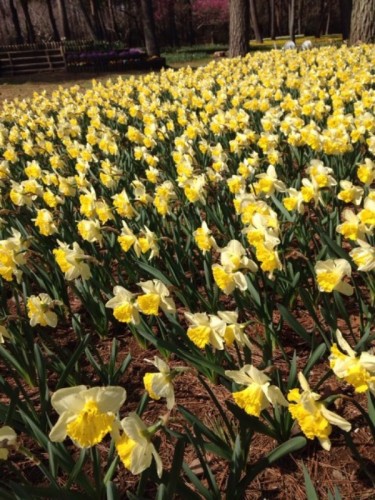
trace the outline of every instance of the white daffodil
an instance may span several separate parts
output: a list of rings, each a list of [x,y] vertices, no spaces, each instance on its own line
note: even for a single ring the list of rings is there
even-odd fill
[[[15,431],[11,427],[7,426],[0,427],[0,459],[5,461],[8,457],[10,449],[17,449],[17,435]]]
[[[157,356],[155,356],[154,361],[144,360],[153,364],[159,371],[159,373],[154,373],[148,372],[144,375],[143,380],[145,388],[151,398],[158,401],[161,397],[165,397],[167,401],[167,407],[170,411],[175,403],[175,398],[174,389],[172,381],[176,373],[173,373],[170,369],[169,365]]]
[[[315,266],[316,277],[318,285],[320,291],[330,293],[334,290],[348,296],[353,294],[353,287],[346,282],[342,281],[344,276],[351,276],[351,267],[348,261],[344,259],[329,259],[325,261],[318,261]]]
[[[375,269],[375,247],[370,246],[369,244],[363,241],[358,241],[360,246],[351,250],[349,254],[352,259],[357,266],[358,270],[364,272],[369,272]]]
[[[242,244],[237,240],[231,240],[226,247],[220,249],[220,261],[222,266],[232,272],[236,272],[240,269],[246,268],[253,272],[256,272],[257,268],[256,264],[246,256],[246,251]]]
[[[37,296],[33,295],[28,298],[27,303],[27,311],[31,326],[39,325],[44,326],[49,326],[55,328],[57,325],[58,319],[56,314],[53,310],[54,306],[60,301],[54,301],[48,294],[42,293]]]
[[[230,345],[235,341],[240,345],[245,345],[250,348],[251,344],[249,338],[244,331],[246,324],[241,324],[237,322],[238,318],[238,311],[218,311],[218,316],[221,320],[225,322],[226,326],[224,336],[225,344]]]

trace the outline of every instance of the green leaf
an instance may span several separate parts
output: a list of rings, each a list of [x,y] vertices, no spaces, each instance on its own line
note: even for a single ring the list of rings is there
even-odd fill
[[[251,429],[252,431],[260,433],[276,439],[276,434],[272,429],[268,427],[262,422],[257,418],[246,413],[246,412],[230,401],[226,401],[226,405],[232,413],[239,421],[241,425],[245,428]]]
[[[310,476],[309,473],[304,464],[302,464],[305,486],[307,497],[310,500],[319,500],[317,493],[313,484]]]
[[[278,308],[283,318],[296,333],[307,343],[311,345],[313,340],[313,336],[306,331],[305,329],[295,318],[286,308],[286,307],[281,304],[277,304],[277,308]]]
[[[220,451],[220,456],[227,458],[229,460],[231,457],[232,453],[227,443],[224,441],[211,430],[206,426],[194,415],[181,405],[178,405],[177,407],[179,411],[189,423],[191,423],[195,428],[215,445],[217,446]],[[202,446],[204,446],[204,442],[202,442]]]
[[[120,497],[119,492],[115,484],[111,481],[109,481],[106,485],[106,499],[109,500],[120,500]]]
[[[368,403],[368,414],[374,426],[375,426],[375,398],[368,389],[367,393]]]
[[[153,276],[163,282],[165,285],[170,286],[179,286],[179,284],[178,283],[174,283],[163,273],[158,269],[154,267],[139,260],[137,263],[138,267],[139,267],[150,274],[152,276]]]
[[[304,376],[307,378],[311,370],[324,354],[327,350],[327,346],[323,343],[322,343],[313,351],[303,371]]]
[[[261,472],[285,456],[289,454],[299,450],[304,447],[307,443],[307,438],[300,436],[291,439],[279,446],[271,452],[264,458],[257,461],[254,465],[250,467],[250,470],[242,480],[241,479],[240,485],[243,491],[252,480]]]
[[[72,372],[72,368],[77,361],[85,350],[89,342],[90,338],[90,334],[86,334],[80,342],[77,348],[70,359],[62,373],[56,386],[55,391],[65,385],[66,380],[71,373]]]
[[[184,453],[186,444],[185,439],[177,441],[175,448],[175,450],[172,462],[172,466],[170,472],[169,471],[168,483],[165,491],[166,495],[166,499],[174,498],[178,481],[180,477],[183,464]]]

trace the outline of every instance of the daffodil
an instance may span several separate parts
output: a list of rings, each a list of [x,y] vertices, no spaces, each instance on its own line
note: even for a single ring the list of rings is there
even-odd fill
[[[121,286],[115,286],[113,290],[114,297],[106,302],[105,306],[113,309],[114,316],[118,321],[128,323],[132,323],[136,325],[140,323],[139,311],[138,310],[135,303],[135,295]]]
[[[10,449],[17,449],[17,435],[15,431],[11,427],[7,426],[0,427],[0,459],[5,461],[8,457]]]
[[[237,288],[242,291],[247,290],[248,285],[247,284],[245,275],[241,271],[232,272],[231,268],[227,268],[218,264],[212,265],[212,269],[214,280],[217,285],[226,295],[230,294]]]
[[[224,348],[226,326],[225,321],[214,315],[208,315],[205,313],[198,313],[184,312],[185,316],[190,324],[187,331],[187,335],[192,342],[199,348],[203,349],[210,344],[218,350],[223,350]]]
[[[137,306],[142,313],[149,315],[157,315],[160,308],[166,313],[174,313],[177,309],[168,289],[160,280],[155,279],[144,282],[137,283],[145,294],[137,296]]]
[[[217,245],[215,240],[210,229],[208,228],[207,223],[203,220],[201,227],[197,228],[193,233],[194,239],[198,247],[204,255],[208,251],[212,249],[217,249]]]
[[[32,219],[35,225],[38,229],[40,233],[45,236],[49,236],[57,232],[57,227],[54,221],[52,213],[46,209],[41,209],[37,211],[37,215],[35,219]]]
[[[288,392],[289,410],[292,416],[298,423],[302,431],[308,439],[312,439],[317,438],[324,449],[329,451],[331,447],[331,442],[329,438],[332,431],[332,425],[336,425],[346,432],[350,431],[351,427],[350,423],[335,413],[328,410],[323,402],[320,402],[320,395],[312,391],[304,375],[301,372],[297,375],[302,389],[302,393],[297,387]]]
[[[58,240],[59,248],[53,250],[56,261],[67,280],[73,280],[80,277],[85,280],[91,278],[91,272],[89,266],[85,261],[88,257],[79,246],[77,242],[74,242],[71,248],[65,243]]]
[[[349,254],[352,259],[357,266],[358,270],[364,272],[369,272],[375,269],[375,247],[373,247],[364,241],[358,241],[360,246],[351,250]]]
[[[231,240],[226,247],[220,249],[220,261],[222,266],[227,270],[234,272],[238,271],[240,269],[248,269],[254,273],[257,269],[257,265],[251,260],[246,256],[246,250],[238,240]]]
[[[175,403],[175,398],[174,389],[172,381],[176,373],[170,369],[169,365],[157,356],[155,356],[153,361],[146,360],[153,364],[159,371],[159,373],[148,372],[144,375],[143,380],[145,388],[149,395],[153,399],[158,400],[162,397],[165,397],[167,401],[167,407],[170,411]]]
[[[225,375],[240,385],[246,386],[246,388],[233,393],[233,397],[237,405],[247,413],[256,417],[259,417],[262,411],[272,405],[288,406],[288,403],[278,387],[270,384],[270,378],[263,372],[259,370],[253,365],[245,365],[239,370],[229,370],[225,371]]]
[[[101,442],[104,437],[113,430],[114,423],[116,419],[116,414],[124,402],[126,397],[126,391],[121,387],[112,386],[88,388],[82,385],[57,390],[52,396],[51,401],[52,406],[60,416],[57,422],[53,427],[49,435],[52,442],[62,442],[68,436],[80,447],[84,448],[93,446]]]
[[[337,341],[340,348],[335,343],[331,346],[330,367],[338,378],[343,379],[350,384],[354,386],[355,392],[360,393],[370,390],[375,396],[375,355],[363,351],[359,356],[357,354],[343,337],[340,330],[336,330]]]
[[[10,338],[11,336],[8,330],[5,326],[0,324],[0,342],[1,344],[4,343],[4,338]]]
[[[345,295],[352,295],[353,291],[353,287],[347,283],[343,281],[344,276],[351,276],[351,267],[348,261],[344,259],[329,259],[325,261],[318,261],[315,266],[316,277],[319,289],[321,292],[331,293],[335,290]]]
[[[32,295],[27,299],[27,311],[31,326],[39,325],[44,326],[49,326],[55,328],[57,324],[58,319],[56,314],[53,310],[54,306],[60,302],[58,301],[54,301],[49,295],[41,292],[38,296]]]
[[[139,474],[150,467],[153,457],[155,461],[158,476],[161,477],[162,473],[162,463],[159,455],[151,441],[152,436],[160,425],[157,424],[149,429],[137,414],[132,412],[121,421],[121,426],[114,434],[116,449],[120,459],[125,467],[133,474]]]

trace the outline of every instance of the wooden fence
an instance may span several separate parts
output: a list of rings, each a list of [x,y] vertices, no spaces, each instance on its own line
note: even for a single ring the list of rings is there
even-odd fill
[[[36,73],[66,68],[65,53],[64,47],[62,43],[52,43],[38,44],[18,45],[0,46],[0,76],[9,76]]]
[[[54,42],[39,44],[20,45],[0,46],[0,77],[4,77],[58,70],[64,70],[77,72],[122,71],[138,69],[143,70],[158,70],[165,65],[165,59],[160,57],[148,58],[145,52],[138,49],[110,49],[95,42],[58,42]]]

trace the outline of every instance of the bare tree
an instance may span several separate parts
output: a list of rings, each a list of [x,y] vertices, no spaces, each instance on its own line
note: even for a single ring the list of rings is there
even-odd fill
[[[230,6],[229,37],[229,57],[243,56],[248,52],[249,46],[249,5],[247,0],[230,0]]]
[[[154,15],[153,9],[152,0],[141,0],[142,21],[145,43],[147,54],[151,56],[159,56],[160,54],[159,47],[157,41],[155,30]]]
[[[353,0],[353,5],[351,17],[350,38],[350,45],[360,42],[367,43],[371,43],[375,41],[375,0]]]

